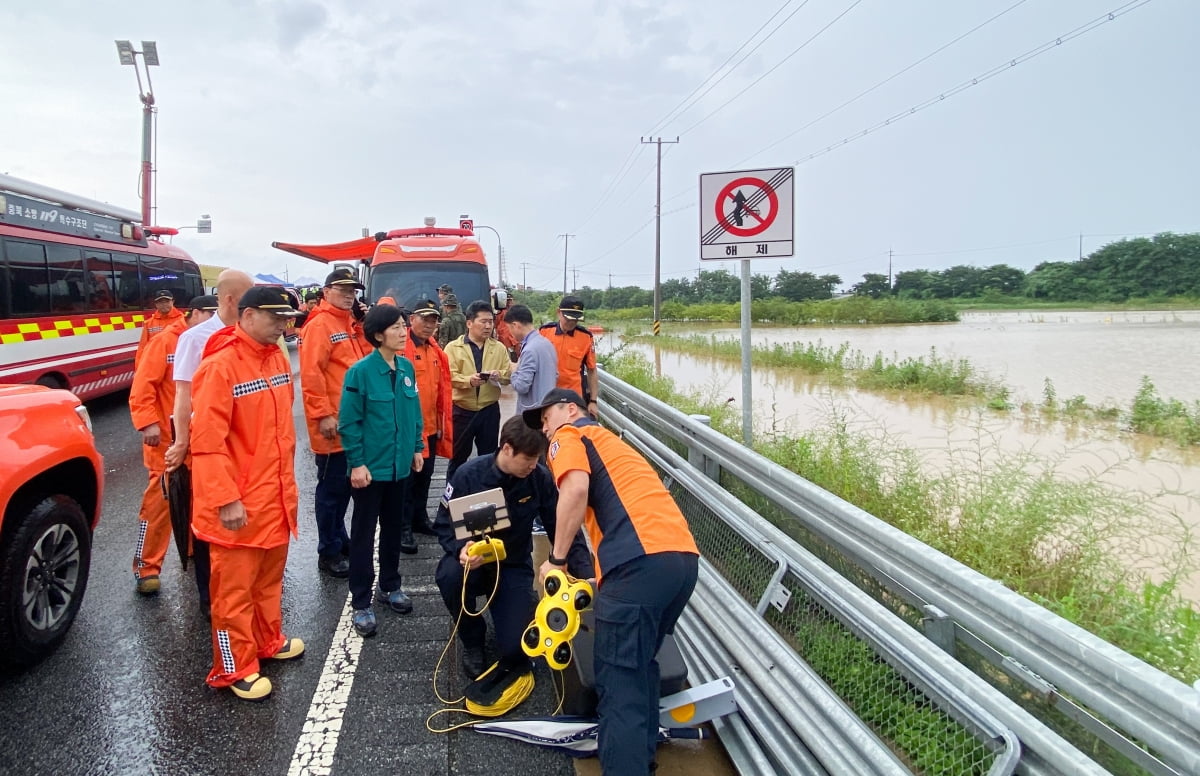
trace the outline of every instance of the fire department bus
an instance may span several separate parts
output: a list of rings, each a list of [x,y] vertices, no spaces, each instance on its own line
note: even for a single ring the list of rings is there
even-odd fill
[[[199,268],[183,250],[161,242],[148,232],[168,233],[140,225],[140,214],[0,174],[0,383],[33,383],[70,390],[85,400],[131,386],[134,358],[144,321],[153,313],[153,297],[160,289],[170,289],[179,308],[203,292]]]
[[[366,288],[365,297],[371,302],[389,296],[402,308],[410,309],[421,300],[438,299],[436,291],[440,285],[450,284],[463,309],[472,301],[489,299],[490,287],[486,257],[472,230],[436,227],[434,218],[426,218],[424,227],[394,230],[347,242],[324,245],[308,245],[274,242],[272,247],[307,258],[328,263],[346,262],[355,264]]]

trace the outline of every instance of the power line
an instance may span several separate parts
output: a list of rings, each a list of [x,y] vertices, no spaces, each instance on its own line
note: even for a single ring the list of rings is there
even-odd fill
[[[1150,0],[1134,0],[1107,13],[1071,31],[1000,64],[980,75],[959,84],[939,94],[873,125],[794,162],[795,165],[803,164],[912,115],[958,94],[1017,66],[1120,17],[1150,2]]]
[[[651,128],[650,134],[664,128],[672,121],[680,117],[710,92],[778,31],[793,17],[808,4],[809,0],[805,0],[749,51],[706,89],[681,110],[678,109],[686,103],[734,57],[770,23],[785,8],[794,0],[788,0],[770,17],[736,50],[686,97],[662,119]]]
[[[1017,2],[912,63],[839,105],[784,136],[778,140],[737,162],[733,166],[738,166],[809,128],[856,102],[863,97],[871,93],[966,38],[1024,4],[1028,0],[1019,0]]]
[[[601,209],[620,183],[632,168],[637,156],[644,150],[643,145],[639,143],[633,146],[618,169],[617,173],[606,188],[597,202],[585,218],[575,227],[577,231],[581,231],[583,226],[590,222]]]
[[[751,89],[785,63],[792,57],[811,43],[857,6],[863,0],[854,0],[850,5],[832,20],[805,41],[776,64],[725,102],[686,129],[680,132],[681,135],[686,134],[715,115],[733,102],[743,96]]]

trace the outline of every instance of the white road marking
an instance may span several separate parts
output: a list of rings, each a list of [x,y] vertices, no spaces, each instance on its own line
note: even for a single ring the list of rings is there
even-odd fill
[[[288,772],[289,776],[330,776],[337,746],[364,639],[353,630],[351,599],[348,593],[347,598],[299,739],[296,745]]]

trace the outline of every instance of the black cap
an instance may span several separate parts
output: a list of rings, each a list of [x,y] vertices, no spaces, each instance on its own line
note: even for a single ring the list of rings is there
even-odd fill
[[[167,299],[174,300],[174,296],[171,290],[167,289],[161,289],[157,291],[154,297],[154,301],[157,301],[161,299]]]
[[[339,268],[330,273],[327,277],[324,284],[327,287],[337,285],[341,286],[350,285],[359,290],[364,290],[365,286],[359,282],[352,271],[347,268]]]
[[[446,282],[438,287],[437,291],[441,292],[444,294],[448,294],[453,292],[453,289],[451,285]]]
[[[437,316],[440,320],[441,314],[435,301],[426,299],[418,302],[412,309],[410,314],[424,316]]]
[[[311,290],[306,293],[304,298],[306,302],[320,301],[321,297],[319,292],[315,290]]]
[[[267,286],[254,286],[245,292],[239,302],[239,310],[254,308],[270,312],[282,317],[296,317],[302,314],[293,308],[288,294],[279,288]]]
[[[578,297],[571,295],[563,297],[558,309],[565,317],[575,320],[582,320],[584,317],[584,306],[582,301]]]
[[[541,414],[544,409],[555,404],[566,403],[574,403],[586,413],[587,407],[582,397],[576,392],[570,389],[562,388],[555,388],[547,392],[538,406],[526,409],[522,414],[524,420],[527,426],[540,430],[542,426]]]
[[[202,295],[193,298],[190,302],[188,306],[190,310],[213,311],[218,310],[218,300],[216,296],[212,295]]]

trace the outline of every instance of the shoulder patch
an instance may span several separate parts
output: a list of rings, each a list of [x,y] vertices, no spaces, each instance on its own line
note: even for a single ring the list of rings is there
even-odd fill
[[[548,456],[549,460],[554,460],[561,444],[557,440],[552,442],[549,448],[548,452]]]
[[[453,492],[453,486],[449,483],[447,483],[445,490],[441,499],[441,505],[448,508],[448,504],[449,500],[451,500]]]

